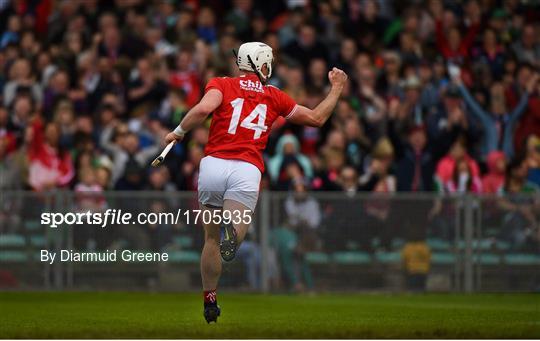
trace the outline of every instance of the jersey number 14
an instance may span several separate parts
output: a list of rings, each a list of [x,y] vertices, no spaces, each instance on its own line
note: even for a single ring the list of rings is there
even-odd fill
[[[256,139],[260,138],[262,133],[266,131],[268,127],[265,124],[267,109],[267,104],[258,104],[248,116],[244,118],[240,124],[240,126],[249,129],[254,130],[254,134],[253,138]],[[229,103],[233,106],[233,111],[228,131],[229,134],[236,134],[237,129],[240,119],[243,107],[244,102],[244,98],[237,98]]]

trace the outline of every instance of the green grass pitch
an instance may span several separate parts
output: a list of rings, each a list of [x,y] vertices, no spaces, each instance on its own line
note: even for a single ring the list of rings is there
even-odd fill
[[[540,338],[540,294],[465,295],[449,294],[403,295],[360,294],[288,295],[267,295],[220,293],[218,300],[223,312],[217,324],[207,324],[202,317],[202,294],[109,293],[69,292],[61,293],[5,292],[0,294],[0,338]]]

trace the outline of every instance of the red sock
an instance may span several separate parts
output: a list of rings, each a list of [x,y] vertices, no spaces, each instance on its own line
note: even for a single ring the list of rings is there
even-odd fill
[[[204,303],[207,304],[215,304],[217,301],[217,296],[215,288],[214,290],[210,290],[206,291],[203,292],[204,298]]]

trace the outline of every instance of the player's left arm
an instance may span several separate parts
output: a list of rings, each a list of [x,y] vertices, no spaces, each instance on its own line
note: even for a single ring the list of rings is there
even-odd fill
[[[288,120],[293,123],[315,127],[322,127],[331,115],[340,97],[347,80],[347,74],[343,71],[335,67],[327,74],[331,85],[331,88],[325,99],[313,109],[310,109],[304,106],[299,105],[292,116]]]
[[[174,131],[169,133],[165,138],[167,143],[174,141],[181,141],[187,132],[204,122],[210,113],[217,109],[222,102],[223,96],[222,92],[218,89],[212,88],[205,94],[198,104],[191,109],[189,111]]]

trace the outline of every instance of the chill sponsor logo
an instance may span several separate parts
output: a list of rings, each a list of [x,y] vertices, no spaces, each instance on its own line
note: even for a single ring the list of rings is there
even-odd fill
[[[240,87],[242,90],[260,92],[260,93],[264,93],[264,89],[262,84],[260,81],[244,80],[240,80],[239,83],[240,83]]]

